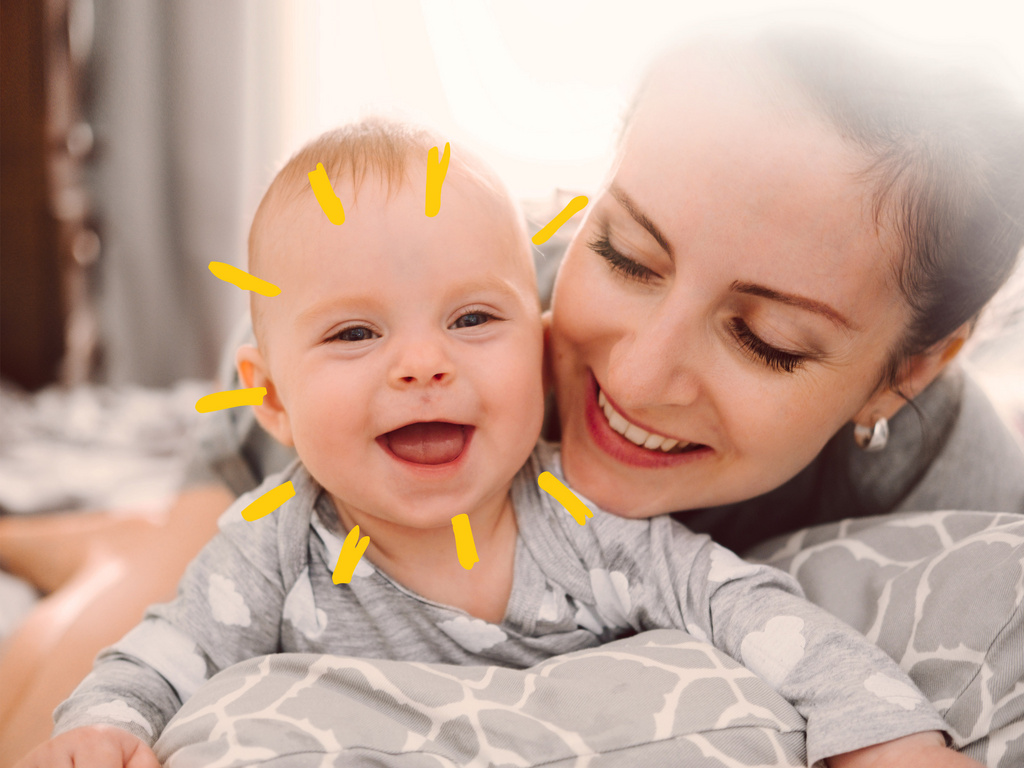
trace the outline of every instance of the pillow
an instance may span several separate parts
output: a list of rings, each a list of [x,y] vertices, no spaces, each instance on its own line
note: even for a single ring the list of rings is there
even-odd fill
[[[804,721],[768,684],[709,645],[676,630],[658,630],[546,661],[528,670],[410,663],[303,654],[282,654],[256,658],[231,667],[208,680],[170,722],[154,748],[166,768],[261,766],[384,766],[405,768],[433,766],[577,766],[584,755],[590,768],[674,765],[703,768],[773,765],[805,766]]]
[[[659,630],[554,659],[527,670],[422,664],[290,654],[255,658],[224,671],[207,682],[174,717],[155,747],[168,768],[197,766],[288,765],[460,766],[465,765],[569,766],[588,755],[588,767],[680,764],[690,766],[804,765],[804,721],[770,686],[712,647],[675,630]],[[859,629],[896,659],[948,721],[957,748],[990,767],[1024,766],[1024,515],[971,512],[931,512],[858,519],[802,531],[759,547],[756,556],[794,574],[812,599]]]
[[[1006,513],[964,512],[928,512],[855,519],[804,530],[763,545],[748,555],[786,570],[799,580],[810,599],[854,626],[895,659],[947,720],[957,749],[990,767],[1017,768],[1024,763],[1024,516]]]

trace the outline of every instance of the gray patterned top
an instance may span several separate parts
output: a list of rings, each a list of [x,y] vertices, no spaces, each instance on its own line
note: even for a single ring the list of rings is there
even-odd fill
[[[280,651],[461,664],[492,664],[519,668],[644,630],[674,627],[715,645],[772,684],[807,720],[807,760],[812,761],[923,730],[944,730],[944,722],[892,660],[843,623],[803,599],[796,581],[778,570],[745,562],[703,535],[696,535],[667,517],[638,521],[605,514],[588,503],[595,515],[582,528],[535,483],[542,470],[562,477],[556,450],[542,442],[516,479],[512,491],[519,527],[513,587],[504,621],[495,625],[416,595],[364,561],[358,565],[351,584],[335,586],[330,577],[342,545],[329,499],[299,464],[268,480],[254,495],[290,478],[297,494],[274,514],[251,524],[240,520],[239,511],[253,496],[241,498],[224,516],[221,532],[189,567],[174,602],[152,608],[143,623],[98,659],[97,668],[56,712],[58,732],[87,723],[110,722],[153,742],[178,707],[211,675],[242,660]]]

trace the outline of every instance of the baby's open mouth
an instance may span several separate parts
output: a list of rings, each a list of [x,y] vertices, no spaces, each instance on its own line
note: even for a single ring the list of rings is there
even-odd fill
[[[381,442],[397,457],[412,463],[431,465],[443,464],[454,461],[461,456],[473,428],[469,426],[444,422],[416,422],[386,433],[376,439]]]
[[[695,443],[682,443],[675,439],[649,432],[629,421],[613,407],[602,390],[598,389],[598,404],[610,427],[616,432],[638,446],[668,454],[678,454],[703,448],[703,444]]]

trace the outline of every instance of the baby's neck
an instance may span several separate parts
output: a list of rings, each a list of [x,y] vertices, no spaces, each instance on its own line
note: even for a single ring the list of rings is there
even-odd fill
[[[363,556],[394,580],[426,599],[461,609],[473,616],[496,624],[502,622],[512,586],[515,551],[518,530],[511,497],[507,494],[488,508],[476,510],[470,517],[473,541],[479,560],[468,571],[460,564],[453,526],[425,529],[402,526],[352,510],[338,499],[334,500],[341,524],[347,530],[358,524],[361,536],[370,536],[370,543]]]

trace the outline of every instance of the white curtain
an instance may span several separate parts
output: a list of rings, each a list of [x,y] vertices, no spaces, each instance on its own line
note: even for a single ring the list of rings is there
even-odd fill
[[[101,348],[100,381],[164,386],[183,378],[212,378],[225,337],[246,306],[246,297],[239,289],[214,277],[206,267],[211,260],[245,266],[245,231],[260,194],[284,156],[302,106],[294,103],[289,85],[308,74],[308,54],[295,45],[308,24],[309,3],[290,0],[96,0],[91,115],[97,139],[93,186],[102,244],[97,290]]]

